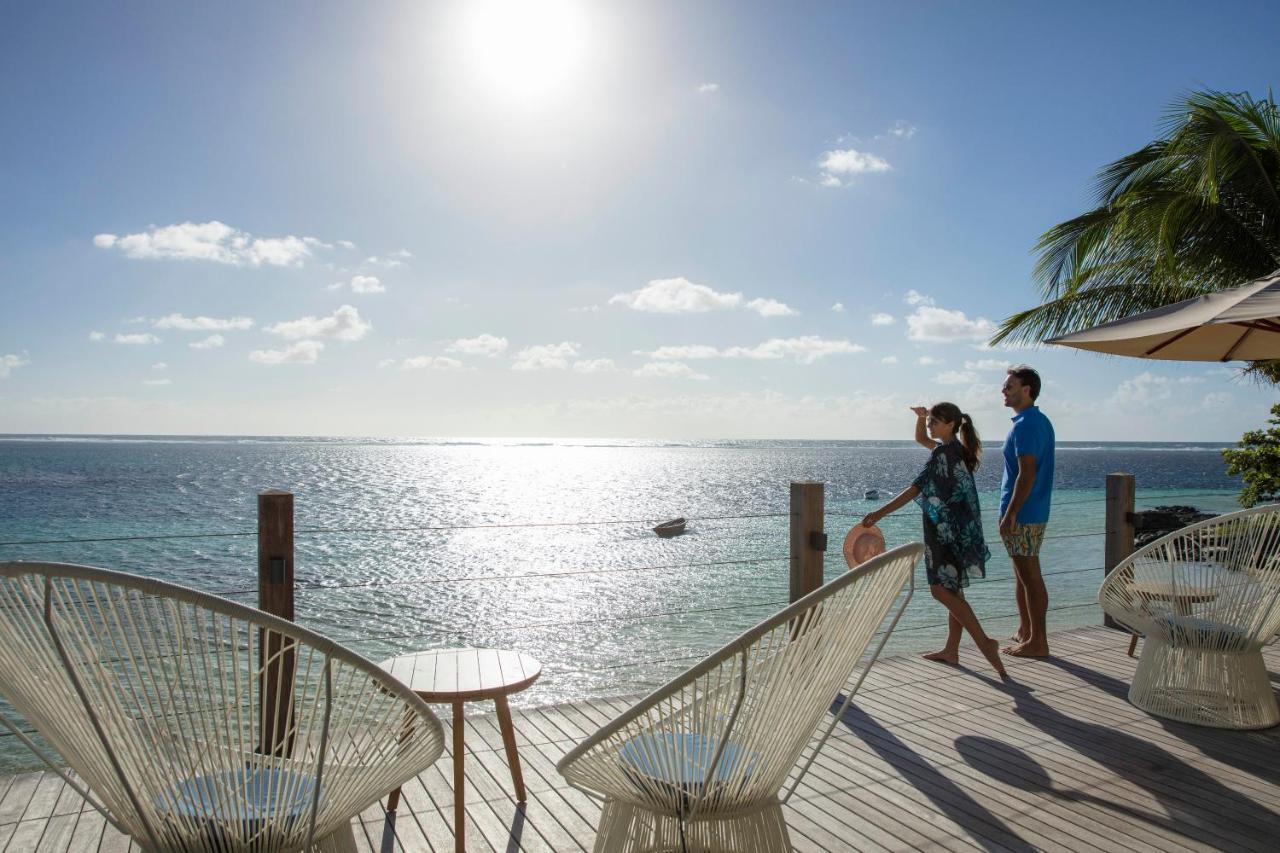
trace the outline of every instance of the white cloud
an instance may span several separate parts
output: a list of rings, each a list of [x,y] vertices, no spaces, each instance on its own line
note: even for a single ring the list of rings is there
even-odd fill
[[[811,364],[830,355],[859,353],[865,351],[865,347],[843,340],[829,340],[814,336],[803,336],[798,338],[784,339],[774,338],[751,348],[739,347],[728,348],[720,354],[727,358],[768,359],[779,359],[790,356],[801,364]]]
[[[669,346],[661,347],[651,352],[636,351],[636,355],[644,355],[655,360],[674,360],[715,358],[720,356],[720,352],[717,348],[706,345],[688,345],[684,346]]]
[[[871,315],[870,322],[875,326],[885,326],[895,324],[896,318],[892,315],[887,313],[879,312]]]
[[[352,251],[357,249],[356,245],[352,242],[347,240],[336,240],[337,245],[347,250]]]
[[[510,342],[504,337],[500,337],[485,333],[473,338],[464,338],[453,341],[446,347],[445,351],[473,355],[496,356],[506,351]]]
[[[410,259],[414,257],[413,253],[404,248],[403,248],[391,253],[392,256],[401,258]]]
[[[841,302],[836,302],[831,306],[830,310],[835,313],[844,313],[846,309]]]
[[[373,276],[357,275],[350,280],[350,287],[352,292],[362,294],[383,293],[386,289],[377,277]]]
[[[161,339],[154,335],[147,333],[135,333],[131,334],[116,334],[112,340],[114,343],[124,345],[152,345],[161,343]]]
[[[217,334],[213,334],[201,340],[190,343],[189,347],[195,349],[212,349],[222,347],[225,342],[225,338],[221,335]]]
[[[934,376],[934,381],[940,384],[949,385],[971,385],[977,382],[979,377],[976,373],[969,371],[945,371]]]
[[[920,356],[917,360],[917,364],[924,366],[928,366],[940,364],[941,360],[935,357],[924,355],[926,356]]]
[[[514,356],[513,370],[526,371],[545,369],[568,369],[570,358],[576,358],[579,354],[580,344],[573,342],[563,342],[558,344],[530,346],[523,349]]]
[[[694,283],[683,277],[668,279],[651,280],[645,287],[628,293],[617,294],[610,298],[609,304],[620,304],[637,311],[672,314],[683,313],[698,313],[736,308],[742,303],[742,293],[719,293],[704,285]]]
[[[575,372],[587,374],[600,373],[607,373],[616,371],[616,365],[612,359],[605,358],[603,359],[583,360],[574,362],[572,368]]]
[[[996,325],[984,317],[969,319],[963,311],[944,309],[934,305],[921,303],[916,305],[915,311],[906,318],[909,339],[924,342],[950,342],[983,340],[991,337],[996,331]]]
[[[249,360],[262,364],[273,365],[290,363],[303,364],[310,364],[316,362],[320,353],[324,349],[324,345],[321,341],[311,340],[301,340],[282,350],[256,350],[249,353]]]
[[[830,355],[859,353],[865,351],[865,347],[846,340],[829,340],[814,335],[788,339],[774,338],[752,347],[730,347],[722,350],[706,345],[665,346],[652,351],[635,351],[639,355],[644,355],[655,360],[672,360],[726,358],[761,360],[773,360],[791,357],[802,364],[811,364]]]
[[[933,298],[920,293],[913,289],[909,289],[904,297],[904,301],[911,306],[918,306],[922,305],[931,306],[935,304]]]
[[[1168,400],[1173,396],[1175,382],[1167,377],[1158,376],[1148,371],[1120,383],[1110,400],[1115,403],[1143,406]]]
[[[646,378],[673,378],[695,380],[701,381],[710,379],[706,374],[699,373],[688,365],[678,361],[659,361],[647,363],[634,371],[634,376]]]
[[[900,361],[897,356],[891,356],[887,356],[880,359],[881,363],[886,364],[896,364]]]
[[[365,259],[365,263],[370,265],[381,266],[385,268],[399,268],[407,266],[404,262],[394,257],[386,257],[370,256]],[[409,255],[404,255],[404,257],[412,257]]]
[[[152,324],[155,328],[188,331],[219,331],[246,330],[253,327],[255,321],[246,317],[234,317],[222,319],[203,316],[187,317],[178,313],[174,313],[153,320]]]
[[[850,148],[829,150],[822,154],[819,163],[820,174],[819,178],[821,186],[838,187],[848,186],[853,175],[888,172],[892,167],[887,161],[875,155]]]
[[[764,317],[787,316],[793,316],[799,313],[782,302],[769,298],[755,298],[746,303],[745,308],[754,311]]]
[[[996,359],[981,359],[974,361],[965,361],[965,370],[994,371],[1006,371],[1012,364],[1012,362]]]
[[[90,332],[88,337],[90,341],[97,342],[101,342],[106,339],[106,335],[100,331],[94,331]]]
[[[371,329],[371,324],[361,319],[357,309],[350,305],[342,305],[331,316],[319,318],[312,316],[307,316],[297,320],[280,322],[266,328],[267,332],[292,340],[305,338],[330,337],[344,341],[357,341],[364,337]]]
[[[166,362],[159,362],[152,364],[151,369],[161,371],[166,370],[168,366]]]
[[[168,378],[162,378],[160,379],[153,379],[143,380],[142,384],[149,386],[166,386],[172,384],[172,380]]]
[[[699,85],[696,91],[699,93],[714,93],[719,91],[720,87],[719,83],[708,82]]]
[[[903,139],[910,139],[915,135],[917,128],[913,125],[901,120],[894,123],[888,130],[888,134]]]
[[[1235,401],[1233,394],[1225,392],[1210,392],[1203,397],[1201,403],[1201,408],[1207,411],[1220,411],[1229,409],[1234,405]]]
[[[457,370],[463,367],[462,362],[456,359],[440,356],[428,356],[424,355],[405,359],[401,363],[401,369]]]
[[[103,249],[118,249],[128,258],[149,259],[202,260],[238,266],[300,266],[311,257],[313,249],[331,247],[316,238],[294,236],[259,238],[215,220],[203,223],[186,222],[159,227],[153,226],[144,232],[119,236],[112,234],[98,234],[93,239],[94,245]]]
[[[12,370],[30,364],[29,360],[21,356],[13,354],[0,356],[0,379],[5,379],[9,377]]]

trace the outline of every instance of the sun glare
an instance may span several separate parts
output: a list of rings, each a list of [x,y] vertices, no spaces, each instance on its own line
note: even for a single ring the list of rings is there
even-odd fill
[[[587,23],[581,5],[569,0],[478,0],[465,6],[461,46],[467,74],[479,88],[490,95],[517,106],[534,107],[568,93],[582,68],[588,45]]]

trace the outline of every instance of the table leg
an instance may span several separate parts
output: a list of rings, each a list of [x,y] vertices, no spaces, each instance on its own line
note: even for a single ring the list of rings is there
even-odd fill
[[[464,766],[465,744],[464,739],[465,727],[462,701],[454,701],[453,706],[453,758],[454,780],[454,815],[455,849],[456,853],[465,853],[466,846],[465,831],[465,779]]]
[[[515,789],[517,802],[526,802],[526,794],[517,749],[513,724],[507,698],[503,695],[495,698],[497,714],[504,745]]]

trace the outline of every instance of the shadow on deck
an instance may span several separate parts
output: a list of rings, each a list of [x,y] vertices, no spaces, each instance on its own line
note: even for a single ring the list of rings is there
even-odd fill
[[[1140,851],[1215,850],[1274,851],[1280,819],[1280,728],[1262,732],[1227,732],[1156,720],[1124,699],[1135,662],[1125,655],[1128,635],[1101,628],[1081,628],[1052,635],[1055,656],[1045,661],[1011,660],[1009,683],[996,681],[971,649],[961,653],[968,668],[953,669],[905,656],[878,664],[786,812],[796,850],[1136,850]],[[522,807],[515,803],[499,730],[492,715],[469,717],[467,736],[467,849],[476,851],[589,850],[599,809],[596,803],[563,783],[553,765],[568,748],[629,705],[619,699],[589,701],[516,712],[515,723],[529,799]],[[0,851],[136,851],[50,772],[0,778]],[[408,786],[394,818],[376,804],[362,815],[356,843],[365,851],[453,850],[451,765],[448,755]],[[1265,650],[1274,685],[1280,682],[1280,649]]]

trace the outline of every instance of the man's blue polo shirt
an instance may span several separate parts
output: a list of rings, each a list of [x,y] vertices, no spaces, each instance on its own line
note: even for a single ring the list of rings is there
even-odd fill
[[[1044,524],[1049,520],[1054,468],[1055,434],[1049,419],[1034,405],[1012,417],[1012,427],[1003,445],[1004,471],[1001,485],[1000,514],[1002,518],[1010,503],[1018,472],[1018,456],[1032,455],[1036,462],[1036,477],[1030,492],[1015,520],[1021,524]]]

